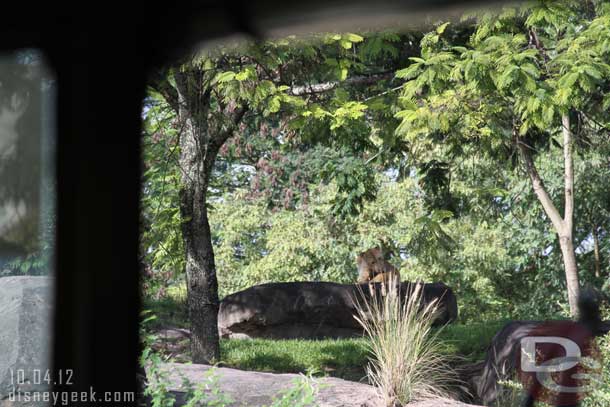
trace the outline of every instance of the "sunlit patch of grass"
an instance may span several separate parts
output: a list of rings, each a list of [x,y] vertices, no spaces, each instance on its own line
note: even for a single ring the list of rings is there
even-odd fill
[[[282,340],[260,339],[238,340],[221,340],[221,361],[228,366],[246,370],[293,373],[304,373],[308,372],[318,375],[327,375],[354,380],[359,380],[365,377],[364,367],[368,361],[367,354],[366,341],[362,338],[355,339],[325,340]]]
[[[177,302],[186,303],[187,299],[187,293],[186,282],[181,283],[172,285],[173,286],[168,287],[167,292],[167,296]]]

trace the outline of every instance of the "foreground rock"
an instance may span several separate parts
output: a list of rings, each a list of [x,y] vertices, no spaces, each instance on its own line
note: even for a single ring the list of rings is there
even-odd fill
[[[276,374],[260,372],[250,372],[227,368],[217,368],[214,374],[221,394],[228,397],[233,401],[226,407],[249,406],[260,406],[272,404],[273,398],[283,391],[293,388],[295,380],[303,379],[299,374]],[[323,385],[318,388],[317,400],[320,406],[352,406],[373,407],[379,405],[375,389],[369,385],[341,380],[336,378],[326,378],[318,382]],[[166,372],[171,383],[169,387],[177,397],[177,406],[185,405],[184,395],[185,389],[183,385],[185,377],[195,385],[204,382],[210,383],[209,376],[206,380],[206,373],[211,367],[206,365],[184,364],[171,363],[163,365],[162,369]]]
[[[355,302],[364,295],[367,299],[370,295],[368,285],[342,284],[323,282],[294,282],[292,283],[272,283],[255,286],[225,297],[221,303],[218,322],[220,336],[227,338],[254,338],[258,337],[280,339],[305,338],[312,339],[354,337],[362,334],[362,329],[353,316],[356,314]],[[436,323],[443,324],[456,320],[458,313],[456,298],[451,289],[442,283],[423,284],[423,302],[427,304],[434,300],[439,300],[439,313]],[[412,290],[414,285],[410,283],[401,283],[401,294],[406,297]],[[381,284],[375,284],[375,288],[379,293]]]
[[[294,381],[303,377],[296,374],[277,374],[258,372],[250,372],[227,368],[217,368],[214,375],[217,380],[217,388],[223,396],[228,396],[232,401],[227,407],[258,406],[271,405],[275,396],[279,393],[294,387]],[[316,397],[316,404],[321,407],[381,407],[375,388],[366,384],[351,382],[335,378],[316,379],[314,386],[318,389]],[[162,371],[166,373],[171,384],[169,388],[176,397],[176,407],[186,404],[185,395],[184,378],[188,379],[196,388],[198,383],[210,383],[209,374],[210,366],[189,364],[171,364],[162,365]],[[410,403],[409,407],[464,407],[470,406],[453,400],[443,399],[436,399]]]
[[[478,406],[471,404],[466,404],[455,400],[442,398],[437,398],[433,399],[425,400],[413,402],[408,404],[408,407],[481,407],[483,406]]]
[[[33,377],[36,372],[43,375],[50,369],[49,351],[51,336],[51,279],[47,277],[0,277],[0,406],[3,400],[10,400],[11,393],[41,392],[49,390],[45,384]],[[16,402],[8,405],[36,405],[32,403],[22,403]],[[23,374],[23,380],[17,381],[17,374]]]

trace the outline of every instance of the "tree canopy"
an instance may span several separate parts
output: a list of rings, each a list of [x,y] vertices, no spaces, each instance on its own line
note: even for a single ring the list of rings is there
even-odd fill
[[[354,255],[380,243],[393,253],[391,260],[408,279],[441,280],[455,288],[461,301],[464,319],[550,316],[575,312],[574,298],[585,282],[601,288],[608,279],[610,207],[607,184],[609,177],[610,6],[605,1],[538,1],[490,12],[471,13],[459,21],[433,23],[427,33],[394,31],[320,34],[237,44],[202,51],[154,74],[145,104],[142,257],[149,294],[163,295],[165,286],[182,280],[186,269],[189,297],[194,297],[195,287],[208,287],[198,303],[215,304],[218,297],[260,283],[275,281],[320,280],[351,283],[356,279]],[[196,301],[189,300],[191,312],[197,312]]]

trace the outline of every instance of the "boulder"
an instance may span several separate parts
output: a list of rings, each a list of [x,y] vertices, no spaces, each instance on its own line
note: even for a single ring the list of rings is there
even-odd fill
[[[408,404],[408,407],[483,407],[477,405],[466,403],[461,402],[456,400],[443,398],[434,398],[418,401],[414,401]]]
[[[181,406],[187,404],[185,383],[190,383],[194,389],[202,383],[210,385],[208,402],[228,397],[232,400],[226,407],[271,405],[274,399],[279,393],[295,387],[295,381],[304,378],[297,374],[279,374],[259,372],[244,371],[228,368],[216,368],[214,372],[210,372],[211,367],[206,365],[170,363],[161,365],[160,371],[169,381],[168,388],[176,398],[176,406]],[[315,405],[322,407],[382,407],[375,388],[367,384],[352,382],[336,378],[327,378],[314,379],[313,385],[317,390],[315,397]],[[465,407],[470,406],[454,400],[444,399],[433,399],[410,403],[409,406],[418,407]]]
[[[0,277],[0,406],[3,399],[9,405],[37,405],[33,403],[12,402],[11,393],[42,392],[50,391],[49,387],[44,381],[45,373],[50,372],[50,354],[51,334],[52,280],[48,277],[17,276],[19,277]]]
[[[222,300],[218,317],[219,333],[223,338],[254,338],[258,337],[280,339],[303,338],[311,339],[352,337],[362,335],[362,329],[354,317],[356,313],[355,302],[363,295],[368,298],[371,294],[367,285],[341,284],[326,282],[291,282],[289,283],[272,283],[255,286],[228,296]],[[458,314],[456,298],[451,289],[442,283],[423,284],[422,301],[426,304],[438,298],[440,306],[436,324],[444,324],[454,321]],[[401,283],[400,293],[406,298],[413,288],[413,283]],[[373,284],[374,290],[381,291],[381,284]]]

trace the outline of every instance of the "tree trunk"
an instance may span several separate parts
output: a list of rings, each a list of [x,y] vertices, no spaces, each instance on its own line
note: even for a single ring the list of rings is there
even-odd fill
[[[567,113],[562,116],[563,150],[564,148],[564,197],[565,201],[564,210],[563,229],[560,235],[560,243],[562,251],[568,291],[568,296],[571,314],[574,317],[578,317],[578,300],[580,293],[579,277],[575,251],[573,241],[574,195],[574,180],[573,157],[573,140],[570,125],[569,115]]]
[[[153,85],[176,113],[181,123],[179,164],[181,173],[180,204],[182,234],[185,251],[188,308],[191,327],[191,342],[192,360],[196,363],[211,363],[220,359],[220,352],[217,322],[219,306],[218,287],[212,241],[207,209],[207,189],[214,164],[220,148],[233,133],[247,110],[247,106],[238,106],[234,103],[225,104],[217,99],[215,108],[211,107],[211,89],[210,82],[214,76],[214,71],[205,72],[193,66],[188,69],[177,69],[174,74],[175,86],[168,81],[170,73],[166,70],[153,75]]]
[[[520,153],[524,161],[526,171],[531,181],[534,192],[550,220],[558,236],[563,259],[570,310],[572,317],[578,317],[578,298],[580,294],[579,278],[573,239],[574,193],[574,175],[573,171],[572,136],[568,114],[562,116],[562,126],[564,157],[564,216],[562,217],[548,193],[535,165],[531,152],[532,148],[523,142],[518,135],[517,126],[513,130],[513,135]]]
[[[176,74],[176,82],[178,93],[179,115],[183,128],[180,138],[180,156],[179,160],[181,172],[180,207],[182,223],[182,233],[185,251],[188,308],[191,327],[191,349],[193,363],[213,363],[220,359],[220,352],[217,319],[219,307],[218,288],[213,250],[206,201],[209,178],[218,150],[211,146],[207,114],[209,107],[209,94],[203,93],[196,86],[200,84],[186,73]]]
[[[206,202],[209,173],[205,165],[195,158],[199,153],[197,135],[200,129],[191,127],[189,131],[185,131],[180,138],[181,152],[180,162],[183,173],[182,178],[182,187],[180,191],[180,207],[182,223],[182,233],[185,251],[187,291],[189,318],[191,325],[191,347],[192,359],[194,363],[212,363],[220,359],[219,339],[217,325],[217,317],[219,306],[218,291],[214,256]]]
[[[572,317],[577,318],[578,316],[578,300],[580,292],[579,277],[575,251],[571,234],[567,235],[559,235],[560,246],[562,254],[567,285],[570,310]]]
[[[594,246],[594,261],[595,277],[600,279],[601,275],[601,259],[599,242],[598,227],[595,223],[592,230]]]
[[[191,347],[192,359],[194,363],[213,363],[220,359],[219,341],[217,323],[217,318],[219,307],[218,290],[213,249],[206,205],[206,193],[204,189],[190,184],[185,184],[181,191],[181,213],[183,221],[182,229],[186,258],[186,272],[189,318],[191,325]]]
[[[180,192],[180,207],[182,223],[182,233],[185,251],[188,308],[191,327],[191,345],[192,359],[194,363],[212,363],[220,359],[219,339],[217,325],[217,316],[219,308],[218,290],[214,257],[206,201],[210,166],[196,158],[200,153],[198,148],[199,142],[197,135],[201,133],[201,129],[191,124],[183,133],[180,140],[181,152],[180,161],[182,173],[182,186]]]

